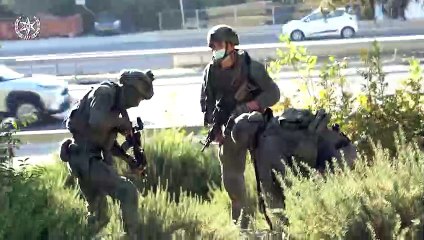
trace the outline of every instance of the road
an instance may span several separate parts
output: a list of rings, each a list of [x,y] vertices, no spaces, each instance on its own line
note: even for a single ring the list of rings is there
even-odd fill
[[[206,38],[205,40],[206,30],[182,30],[178,31],[152,32],[103,37],[91,36],[72,38],[61,38],[43,39],[31,41],[7,41],[2,43],[2,48],[0,48],[0,57],[11,57],[20,55],[69,53],[101,51],[111,52],[119,50],[138,50],[171,48],[205,46]],[[57,63],[53,62],[32,64],[22,64],[17,65],[10,63],[12,68],[23,73],[38,73],[62,75],[111,73],[118,72],[123,68],[156,69],[171,68],[175,67],[172,55],[168,54],[135,56],[106,59],[89,59]],[[240,33],[241,43],[245,44],[268,43],[273,43],[278,42],[278,35],[280,31],[280,25],[264,26],[247,28],[243,28]],[[424,28],[410,27],[406,24],[405,27],[360,28],[359,37],[387,36],[404,35],[424,34]],[[417,49],[417,53],[405,53],[420,57],[424,56],[423,49]],[[345,55],[339,57],[350,57]]]
[[[203,29],[201,30],[189,30],[161,32],[151,32],[113,36],[98,37],[96,36],[89,36],[73,38],[58,38],[44,39],[32,41],[8,41],[2,42],[2,48],[0,48],[0,56],[5,57],[10,56],[27,55],[68,53],[102,51],[133,50],[189,47],[198,46],[206,46],[206,36],[207,30]],[[240,29],[240,40],[242,44],[273,43],[278,42],[278,38],[281,31],[281,25],[270,25],[266,26],[260,26]],[[365,27],[361,27],[356,37],[395,36],[424,34],[424,28],[420,27],[408,27],[407,21],[403,27],[390,28],[384,27],[373,28]]]

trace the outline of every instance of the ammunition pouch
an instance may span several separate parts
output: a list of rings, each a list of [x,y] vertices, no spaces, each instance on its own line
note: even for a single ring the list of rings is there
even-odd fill
[[[234,96],[235,100],[238,102],[248,102],[254,99],[259,91],[260,91],[259,87],[256,86],[247,80],[243,82],[237,90]]]

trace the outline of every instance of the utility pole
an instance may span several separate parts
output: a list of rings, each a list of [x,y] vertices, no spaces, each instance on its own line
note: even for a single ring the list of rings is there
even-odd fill
[[[78,5],[79,5],[92,15],[94,17],[95,17],[95,13],[86,6],[86,1],[84,0],[75,0],[75,4]]]
[[[180,7],[182,19],[182,28],[186,27],[185,26],[185,20],[184,11],[183,0],[180,0]]]

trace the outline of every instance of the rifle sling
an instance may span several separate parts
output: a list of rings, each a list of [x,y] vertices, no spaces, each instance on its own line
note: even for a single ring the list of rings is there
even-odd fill
[[[268,225],[269,225],[271,232],[273,229],[272,223],[266,211],[266,208],[264,196],[263,197],[261,183],[259,176],[259,170],[256,155],[256,150],[259,146],[259,138],[261,134],[265,131],[267,125],[267,121],[264,121],[264,124],[261,124],[258,128],[256,132],[250,148],[251,157],[253,162],[255,174],[255,178],[257,187],[257,192],[259,208],[262,209],[263,213]]]

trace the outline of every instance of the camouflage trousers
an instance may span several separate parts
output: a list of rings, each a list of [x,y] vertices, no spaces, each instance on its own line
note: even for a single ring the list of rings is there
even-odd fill
[[[70,151],[69,156],[68,167],[72,175],[77,178],[81,191],[88,204],[88,209],[89,213],[88,220],[89,225],[94,232],[98,232],[109,223],[110,218],[107,201],[107,196],[109,196],[115,201],[119,201],[125,230],[128,236],[132,239],[136,239],[137,231],[140,223],[138,211],[138,191],[134,184],[129,180],[119,175],[113,167],[105,161],[102,155],[102,151],[84,141],[74,141],[78,146],[76,150]]]
[[[220,148],[219,156],[222,170],[222,177],[225,188],[229,195],[232,202],[232,216],[234,220],[238,219],[242,209],[247,208],[244,175],[247,150],[250,150],[250,154],[256,159],[258,170],[258,179],[262,184],[264,193],[267,197],[268,207],[273,208],[284,208],[284,197],[283,190],[275,177],[274,171],[285,176],[285,162],[289,167],[294,158],[297,161],[301,161],[310,167],[323,171],[326,165],[325,163],[334,157],[338,160],[342,160],[342,152],[348,166],[352,167],[356,158],[356,147],[344,136],[338,132],[324,127],[320,130],[316,132],[311,132],[307,130],[295,130],[282,127],[279,123],[277,117],[272,118],[266,122],[262,114],[257,112],[247,114],[243,114],[237,118],[233,128],[231,137],[226,137]],[[263,127],[259,135],[257,130]],[[252,144],[254,140],[256,144]]]
[[[245,172],[246,157],[248,150],[252,156],[255,156],[258,160],[258,177],[262,185],[265,192],[269,196],[268,200],[270,201],[269,207],[274,208],[279,208],[283,207],[283,193],[281,187],[275,180],[273,173],[273,169],[279,172],[284,172],[284,166],[279,159],[268,159],[266,152],[262,151],[261,148],[251,149],[255,134],[259,128],[265,123],[260,113],[252,113],[250,114],[243,114],[237,118],[232,131],[232,136],[227,136],[224,141],[219,150],[219,157],[221,165],[221,173],[224,186],[231,200],[232,210],[232,217],[235,222],[240,218],[241,212],[246,213],[250,211],[247,205],[244,171]],[[243,214],[241,224],[243,228],[247,222],[245,213]]]

